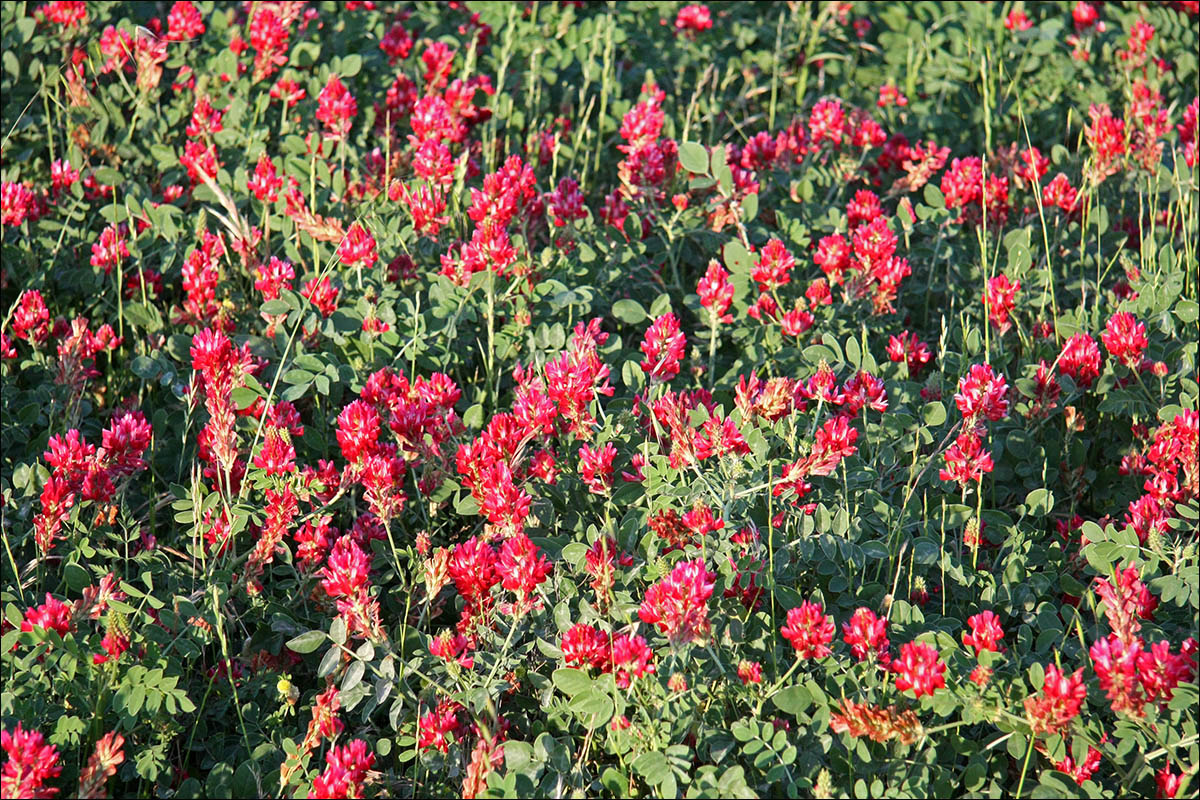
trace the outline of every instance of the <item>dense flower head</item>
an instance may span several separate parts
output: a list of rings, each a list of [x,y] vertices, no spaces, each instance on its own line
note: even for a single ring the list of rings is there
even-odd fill
[[[1001,652],[1005,649],[1002,643],[1004,633],[996,614],[990,610],[985,610],[968,618],[969,632],[964,632],[962,638],[964,645],[974,648],[977,656],[984,651]]]
[[[373,266],[378,259],[376,251],[376,241],[369,231],[359,223],[356,222],[351,226],[346,235],[339,245],[338,255],[345,266],[354,266],[359,265],[369,268]]]
[[[982,480],[982,475],[992,472],[994,465],[990,452],[986,449],[983,437],[974,431],[968,431],[959,435],[951,446],[944,453],[946,466],[939,471],[939,478],[944,481],[954,481],[965,487]]]
[[[1045,668],[1043,688],[1040,695],[1027,697],[1024,703],[1027,718],[1034,733],[1062,733],[1079,713],[1086,698],[1086,687],[1082,679],[1083,669],[1079,669],[1069,676],[1062,673],[1055,665],[1051,664]]]
[[[198,38],[204,34],[206,27],[201,14],[189,0],[178,0],[172,6],[167,19],[169,32],[167,38],[172,41],[188,41]]]
[[[460,594],[470,601],[476,601],[488,595],[492,586],[501,581],[497,570],[498,562],[496,551],[479,537],[473,537],[455,547],[449,565],[449,574]],[[522,587],[539,573],[545,563],[544,558],[527,560],[531,553],[512,549],[509,554],[506,577],[514,589]],[[525,564],[529,571],[520,569]]]
[[[734,287],[729,280],[730,274],[717,261],[711,260],[696,289],[702,307],[709,309],[713,323],[728,323],[733,321],[733,316],[727,313],[731,304],[734,293]]]
[[[318,100],[317,120],[324,123],[326,134],[332,139],[342,139],[349,133],[353,119],[357,115],[358,108],[356,100],[342,82],[338,75],[332,74],[320,94]]]
[[[560,645],[565,662],[569,666],[598,669],[602,670],[609,661],[609,649],[610,641],[608,635],[592,626],[582,623],[577,623],[562,635]]]
[[[375,755],[370,749],[366,742],[360,739],[355,739],[344,745],[333,746],[326,755],[326,769],[313,781],[313,790],[307,795],[311,798],[356,798],[362,796],[362,788],[367,776],[375,761]]]
[[[674,24],[677,30],[683,30],[699,32],[711,29],[713,25],[710,10],[706,5],[696,4],[685,6],[679,10]]]
[[[612,487],[613,469],[613,461],[616,455],[616,450],[613,444],[610,442],[595,448],[585,445],[581,446],[578,452],[580,461],[580,476],[592,494],[605,495]]]
[[[873,659],[884,666],[890,662],[889,643],[887,632],[888,623],[886,618],[881,618],[868,608],[860,606],[842,627],[844,641],[850,646],[852,655],[859,661]]]
[[[810,136],[810,146],[815,149],[827,141],[836,148],[840,147],[845,133],[846,117],[845,112],[840,101],[836,99],[824,99],[815,104],[810,114],[808,125]]]
[[[55,787],[47,785],[47,781],[57,778],[62,770],[59,754],[56,747],[46,743],[40,731],[23,729],[19,721],[12,731],[5,729],[0,732],[0,745],[8,757],[0,775],[0,786],[5,797],[20,798],[52,798],[60,791]]]
[[[782,241],[773,237],[764,247],[751,273],[751,277],[757,284],[760,292],[770,292],[790,282],[791,278],[791,272],[795,267],[795,260]]]
[[[937,689],[945,687],[944,673],[947,665],[940,659],[937,649],[927,643],[919,642],[909,642],[901,647],[899,657],[892,661],[891,668],[895,675],[896,688],[902,692],[911,689],[916,697],[933,694]]]
[[[1057,366],[1062,373],[1070,376],[1080,388],[1089,388],[1100,373],[1102,358],[1097,343],[1087,333],[1077,333],[1067,340],[1057,361]]]
[[[1006,275],[1000,275],[989,280],[983,299],[990,322],[996,329],[1002,335],[1013,327],[1009,315],[1015,307],[1015,297],[1021,286],[1019,281],[1011,282]]]
[[[707,571],[702,559],[678,562],[670,574],[650,587],[647,591],[639,610],[639,616],[642,621],[656,626],[661,633],[665,634],[673,645],[705,639],[709,633],[708,602],[714,588],[716,575]]]
[[[38,290],[25,290],[18,300],[13,316],[12,323],[13,334],[16,338],[25,340],[35,345],[40,345],[50,336],[49,313],[42,296]]]
[[[647,331],[640,348],[645,357],[641,363],[641,368],[653,381],[668,382],[680,372],[680,362],[685,353],[686,339],[674,314],[668,313],[657,318]]]
[[[1130,312],[1118,312],[1109,318],[1102,336],[1102,341],[1111,356],[1131,368],[1136,368],[1141,361],[1148,342],[1145,325],[1139,321]]]
[[[807,601],[800,606],[789,610],[785,624],[781,629],[782,636],[790,642],[795,650],[798,659],[805,660],[825,657],[831,653],[830,645],[835,634],[835,626],[832,616],[825,615],[823,606],[818,603]]]
[[[370,558],[354,540],[350,535],[340,537],[335,543],[329,556],[327,565],[320,571],[321,584],[330,597],[351,597],[367,586],[369,581]]]
[[[1007,383],[1003,375],[996,374],[989,364],[974,364],[960,381],[954,399],[965,420],[971,423],[984,417],[992,421],[999,421],[1008,415],[1009,405]]]
[[[275,165],[265,152],[259,156],[254,172],[247,182],[247,189],[260,201],[271,203],[275,202],[279,196],[278,191],[283,187],[283,178],[277,175]]]
[[[521,603],[525,604],[540,584],[544,582],[552,570],[552,566],[538,548],[523,532],[505,540],[501,546],[495,564],[496,573],[500,578],[503,587],[515,593]],[[455,574],[454,560],[452,560],[451,573],[453,578]]]
[[[932,358],[932,354],[927,344],[910,331],[905,330],[898,336],[891,334],[886,350],[889,359],[894,362],[905,362],[908,368],[910,376],[916,378]]]

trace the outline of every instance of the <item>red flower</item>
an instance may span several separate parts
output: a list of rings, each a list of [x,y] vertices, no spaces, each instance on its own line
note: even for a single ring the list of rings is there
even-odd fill
[[[801,606],[788,611],[786,623],[781,629],[781,635],[790,642],[797,652],[797,658],[804,660],[825,657],[831,653],[830,645],[835,633],[835,625],[832,617],[824,614],[823,605],[814,602],[806,601]]]
[[[1021,31],[1027,30],[1033,26],[1033,22],[1029,19],[1023,11],[1018,9],[1010,12],[1005,21],[1005,29]]]
[[[610,441],[602,446],[594,449],[586,445],[580,447],[579,452],[581,477],[591,493],[601,495],[607,494],[612,487],[613,467],[613,461],[616,455],[616,449]]]
[[[697,559],[692,561],[679,562],[668,576],[653,585],[647,590],[639,611],[639,617],[643,622],[656,625],[660,632],[666,635],[673,646],[687,642],[700,640],[707,636],[710,628],[707,603],[713,591],[716,575],[706,570],[703,560]]]
[[[1003,375],[996,375],[989,364],[976,364],[971,367],[967,375],[960,380],[957,393],[954,398],[966,424],[970,425],[984,415],[991,421],[998,421],[1007,416],[1009,410],[1008,387]]]
[[[188,41],[203,35],[206,28],[203,20],[198,10],[187,0],[178,0],[173,5],[167,17],[169,31],[166,39],[172,41]]]
[[[517,595],[520,608],[528,607],[529,599],[540,584],[545,581],[552,569],[551,565],[540,551],[523,532],[505,540],[501,547],[496,563],[496,572],[500,577],[502,586]],[[450,573],[453,577],[453,559]]]
[[[627,688],[639,677],[655,672],[655,667],[651,662],[654,655],[642,636],[621,635],[614,638],[611,645],[612,661],[612,668],[618,688]]]
[[[377,262],[376,243],[374,238],[361,224],[356,222],[350,228],[340,244],[338,250],[338,255],[345,266],[353,266],[361,264],[369,269]]]
[[[324,276],[319,281],[314,277],[304,284],[301,295],[311,302],[326,319],[337,310],[340,290],[331,284],[328,276]]]
[[[326,755],[326,770],[314,780],[312,791],[308,794],[309,798],[356,798],[362,796],[362,789],[368,772],[374,764],[375,755],[369,751],[367,743],[359,738],[346,744],[333,747]]]
[[[72,606],[55,598],[47,592],[45,602],[40,606],[28,609],[20,626],[22,631],[32,631],[34,627],[57,631],[60,636],[64,636],[72,630]]]
[[[53,745],[45,744],[43,735],[38,731],[25,731],[18,722],[14,731],[0,730],[0,747],[9,755],[0,775],[0,788],[4,797],[19,798],[51,798],[59,792],[57,788],[45,785],[47,780],[57,778],[62,770],[57,749]]]
[[[983,299],[990,323],[996,328],[1001,335],[1011,329],[1012,325],[1009,319],[1009,314],[1015,306],[1015,297],[1021,286],[1019,281],[1014,283],[1010,282],[1006,275],[1000,275],[989,280],[987,290],[984,294]]]
[[[1079,333],[1072,336],[1064,345],[1057,362],[1059,368],[1064,374],[1069,375],[1080,388],[1088,388],[1099,375],[1102,362],[1100,351],[1095,341],[1087,333]]]
[[[845,121],[845,113],[839,100],[835,99],[826,99],[816,103],[811,112],[808,124],[810,133],[810,145],[815,151],[824,140],[830,142],[835,148],[840,147],[844,135]]]
[[[328,563],[318,574],[321,579],[322,586],[330,597],[351,597],[367,586],[369,580],[370,558],[355,542],[353,538],[347,535],[340,538],[336,541],[329,556]]]
[[[983,437],[973,432],[969,431],[958,436],[953,444],[946,450],[944,455],[946,466],[938,472],[942,481],[954,481],[965,487],[980,480],[984,474],[992,472],[993,462],[990,452],[984,448]]]
[[[698,4],[685,6],[679,10],[674,25],[677,30],[684,31],[700,32],[711,29],[713,24],[709,8],[705,5]]]
[[[770,292],[790,282],[791,278],[790,272],[795,266],[794,258],[779,239],[773,237],[765,246],[751,273],[752,279],[756,281],[760,292]]]
[[[1138,321],[1130,312],[1118,312],[1108,319],[1102,340],[1110,355],[1132,369],[1138,366],[1149,343],[1146,334],[1145,325]]]
[[[1139,637],[1124,643],[1117,634],[1110,634],[1107,638],[1096,641],[1089,649],[1093,664],[1100,686],[1110,701],[1113,711],[1135,717],[1144,717],[1144,706],[1147,700],[1139,680],[1139,657],[1142,653],[1143,643]]]
[[[1161,797],[1166,798],[1174,798],[1177,794],[1182,783],[1183,775],[1172,771],[1170,765],[1167,764],[1155,773],[1155,782]]]
[[[641,345],[641,349],[645,356],[640,368],[655,382],[668,382],[680,372],[680,361],[684,356],[686,341],[684,334],[680,330],[678,321],[674,314],[668,313],[657,318],[648,330]]]
[[[1091,778],[1100,767],[1102,754],[1095,748],[1089,745],[1086,756],[1081,763],[1076,764],[1072,756],[1068,755],[1062,760],[1054,764],[1055,769],[1069,775],[1081,787],[1085,781]]]
[[[968,618],[968,623],[971,629],[970,633],[964,633],[962,637],[964,645],[974,647],[977,657],[982,651],[1001,652],[1005,649],[1001,642],[1004,634],[997,615],[989,609]]]
[[[491,547],[478,537],[473,537],[467,541],[456,546],[449,564],[449,574],[460,594],[470,602],[475,602],[487,596],[490,592],[491,587],[501,580],[497,572],[497,554]],[[509,573],[511,583],[517,587],[521,578],[515,571],[516,554],[510,554]]]
[[[843,624],[843,639],[850,646],[852,655],[859,661],[873,659],[885,667],[890,662],[889,643],[886,618],[879,618],[869,608],[860,607],[852,615],[849,622]]]
[[[716,260],[712,260],[697,286],[697,293],[700,299],[701,306],[709,309],[712,321],[716,323],[728,323],[733,321],[733,317],[727,313],[732,301],[735,289],[729,279],[730,275]]]
[[[318,100],[317,120],[325,124],[326,135],[330,138],[336,140],[342,139],[349,133],[353,119],[358,109],[356,100],[341,81],[339,76],[335,74],[330,76],[329,80],[320,93]]]
[[[591,667],[604,671],[609,661],[609,636],[590,625],[578,623],[563,634],[560,645],[566,665],[578,665],[585,668]]]
[[[247,189],[259,200],[268,203],[274,203],[278,198],[278,192],[283,184],[283,179],[277,176],[276,169],[272,161],[265,152],[260,155],[253,176],[247,181]]]
[[[754,661],[743,660],[739,663],[737,673],[744,686],[753,683],[761,683],[762,679],[762,666],[760,662]]]
[[[914,696],[931,695],[939,688],[945,688],[944,673],[946,669],[945,663],[940,660],[938,652],[933,646],[920,642],[905,643],[901,648],[899,657],[892,662],[891,668],[896,674],[896,688],[900,691],[913,690]]]

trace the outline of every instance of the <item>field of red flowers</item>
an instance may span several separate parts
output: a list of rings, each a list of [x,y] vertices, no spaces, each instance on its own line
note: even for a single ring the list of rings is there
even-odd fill
[[[205,2],[3,3],[1,209],[3,797],[1187,797],[1200,786],[1197,708],[1200,482],[1198,395],[1198,2],[1147,3]]]

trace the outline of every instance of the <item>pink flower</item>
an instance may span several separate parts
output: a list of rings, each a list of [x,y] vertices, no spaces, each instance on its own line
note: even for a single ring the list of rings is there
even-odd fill
[[[962,637],[964,645],[974,647],[977,657],[982,651],[1001,652],[1005,649],[1001,642],[1004,634],[997,615],[989,609],[968,618],[968,623],[971,629],[970,633],[964,633]]]
[[[496,572],[500,577],[502,586],[516,594],[522,608],[527,606],[530,598],[541,583],[545,581],[552,569],[551,565],[540,551],[523,532],[505,540],[501,547],[496,563]]]
[[[374,237],[361,224],[356,222],[352,225],[339,245],[338,254],[343,264],[347,266],[355,266],[360,264],[368,268],[372,267],[377,261],[376,244]]]
[[[1089,388],[1095,378],[1099,376],[1102,360],[1099,349],[1095,341],[1087,333],[1079,333],[1072,336],[1064,345],[1057,363],[1062,373],[1069,375],[1080,388]]]
[[[342,139],[349,133],[353,119],[358,110],[357,102],[335,73],[329,80],[320,93],[318,100],[319,105],[316,115],[317,120],[325,124],[326,135],[330,138],[336,140]]]
[[[1145,325],[1138,321],[1130,312],[1118,312],[1108,319],[1102,340],[1110,355],[1132,369],[1138,366],[1149,343],[1146,334]]]
[[[1052,734],[1064,732],[1072,719],[1078,715],[1086,697],[1086,687],[1083,682],[1081,669],[1068,676],[1062,674],[1054,664],[1046,666],[1041,696],[1029,696],[1024,702],[1026,714],[1034,734],[1045,733]]]
[[[735,289],[729,279],[730,275],[717,261],[712,260],[697,286],[697,293],[700,299],[701,306],[709,309],[713,321],[719,323],[728,323],[733,321],[733,317],[727,313],[732,301]]]
[[[680,329],[677,318],[670,312],[657,318],[648,330],[641,345],[641,349],[645,356],[640,366],[643,370],[654,382],[668,382],[680,372],[680,361],[684,356],[686,340]]]
[[[655,666],[651,663],[654,655],[642,636],[621,635],[614,638],[611,645],[612,667],[617,687],[622,689],[627,688],[639,677],[655,672]]]
[[[1020,282],[1011,283],[1006,275],[1000,275],[989,280],[987,290],[984,294],[983,299],[990,323],[1002,335],[1012,328],[1012,324],[1008,316],[1015,306],[1015,297],[1021,286]]]
[[[945,663],[940,660],[938,652],[933,646],[920,642],[909,642],[901,647],[900,656],[892,662],[891,669],[896,674],[895,683],[899,691],[913,690],[914,696],[918,698],[924,695],[931,695],[939,688],[945,688],[944,673],[946,669]]]
[[[964,487],[980,481],[983,475],[992,471],[994,465],[990,452],[985,449],[983,438],[976,433],[969,431],[958,436],[955,441],[944,453],[946,466],[939,471],[939,478],[944,481],[954,481]]]
[[[613,461],[616,455],[616,449],[610,441],[601,447],[593,448],[586,445],[580,447],[579,452],[581,477],[591,493],[605,496],[612,487],[613,471]]]
[[[751,273],[752,279],[756,281],[760,292],[770,292],[790,282],[791,278],[791,271],[795,266],[795,260],[780,239],[772,238],[764,248]]]
[[[265,152],[260,155],[253,176],[247,181],[247,188],[259,200],[268,203],[274,203],[278,198],[278,192],[283,184],[283,179],[277,175],[275,165]]]
[[[781,629],[781,633],[795,648],[798,658],[802,660],[825,657],[831,653],[830,645],[835,633],[835,625],[832,617],[824,614],[823,605],[814,602],[806,601],[800,607],[789,609],[787,616],[786,623]]]
[[[852,655],[859,661],[874,659],[884,667],[890,662],[889,641],[887,634],[887,620],[876,616],[869,608],[861,607],[854,612],[849,622],[843,624],[843,639],[850,646]]]
[[[761,663],[756,661],[743,660],[739,663],[737,672],[739,677],[744,685],[755,683],[761,683],[762,679],[762,667]]]
[[[0,731],[0,745],[8,757],[0,776],[0,788],[4,797],[19,798],[50,798],[57,794],[59,789],[46,785],[47,780],[57,778],[62,770],[57,749],[53,745],[45,744],[43,735],[38,731],[25,731],[19,722],[13,731],[6,730]]]
[[[960,380],[954,400],[967,425],[972,424],[982,416],[992,421],[999,421],[1009,414],[1008,387],[1003,375],[996,375],[989,364],[976,364],[971,367],[967,375]]]
[[[666,635],[673,646],[683,643],[701,640],[707,636],[710,628],[707,603],[713,592],[716,575],[706,570],[703,560],[698,559],[678,563],[669,575],[653,585],[647,590],[639,611],[639,617],[643,622],[656,625],[660,632]]]
[[[309,798],[356,798],[362,796],[362,788],[368,772],[374,764],[375,755],[369,751],[367,743],[360,739],[354,739],[347,744],[333,747],[326,755],[326,770],[314,780],[312,791],[308,794]]]
[[[713,25],[710,10],[706,5],[698,4],[685,6],[679,10],[674,24],[676,29],[680,31],[699,32],[711,29]]]

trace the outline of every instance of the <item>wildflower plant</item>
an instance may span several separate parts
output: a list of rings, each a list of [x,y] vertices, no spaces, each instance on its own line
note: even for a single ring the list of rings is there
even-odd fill
[[[0,615],[4,797],[1029,796],[1189,796],[1196,789],[1200,480],[1197,356],[1197,3],[752,3],[195,2],[2,4],[0,195]]]

